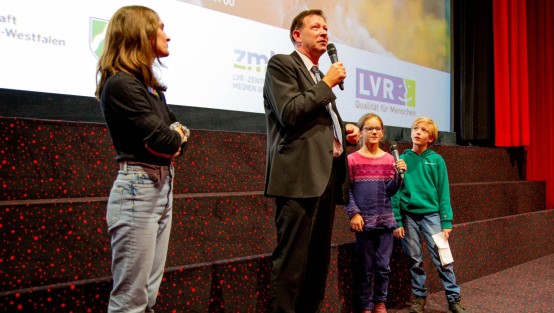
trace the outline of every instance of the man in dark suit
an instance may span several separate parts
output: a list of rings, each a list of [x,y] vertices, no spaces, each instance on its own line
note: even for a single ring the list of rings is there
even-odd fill
[[[290,36],[296,50],[291,55],[276,55],[269,59],[264,88],[264,103],[267,125],[266,196],[276,198],[276,209],[277,245],[272,255],[271,289],[269,302],[270,312],[290,312],[307,313],[319,311],[325,294],[325,288],[330,258],[331,239],[336,203],[343,204],[348,200],[348,176],[346,156],[346,141],[356,143],[360,130],[352,124],[343,125],[334,101],[336,97],[331,89],[345,79],[346,72],[342,62],[333,63],[325,75],[312,67],[317,66],[319,57],[327,51],[328,38],[326,22],[322,10],[308,10],[300,13],[292,22]]]

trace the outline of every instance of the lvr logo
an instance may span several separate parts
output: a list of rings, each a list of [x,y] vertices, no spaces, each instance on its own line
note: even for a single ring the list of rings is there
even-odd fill
[[[405,79],[384,74],[360,69],[356,69],[356,97],[358,98],[382,102],[401,105],[405,105],[411,107],[415,107],[416,89],[416,82],[413,80]]]
[[[240,69],[244,69],[249,71],[253,71],[262,72],[266,67],[270,57],[275,54],[272,50],[269,56],[252,52],[236,49],[234,50],[236,57],[234,67]]]

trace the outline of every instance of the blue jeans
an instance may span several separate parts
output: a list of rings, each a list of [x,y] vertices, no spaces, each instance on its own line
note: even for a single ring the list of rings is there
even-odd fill
[[[112,262],[111,267],[113,278],[113,288],[111,292],[108,313],[123,312],[129,313],[150,312],[156,301],[157,295],[162,279],[167,253],[171,227],[173,194],[173,166],[158,166],[145,164],[133,165],[123,162],[121,166],[109,196],[106,218],[111,239],[112,253]]]
[[[408,257],[409,268],[411,276],[412,292],[416,297],[427,297],[427,288],[425,287],[426,275],[423,269],[421,233],[426,241],[430,256],[437,269],[439,277],[444,287],[446,298],[448,302],[458,302],[460,297],[460,289],[457,284],[452,263],[444,266],[441,265],[438,250],[433,240],[432,235],[442,232],[439,213],[422,215],[413,215],[403,214],[403,225],[405,232],[405,237],[402,242],[403,249]]]
[[[387,298],[390,268],[390,260],[393,248],[393,237],[392,230],[388,229],[382,229],[369,232],[356,233],[356,250],[360,260],[360,265],[359,281],[360,285],[359,296],[362,310],[374,310],[374,303],[382,302],[386,302]]]

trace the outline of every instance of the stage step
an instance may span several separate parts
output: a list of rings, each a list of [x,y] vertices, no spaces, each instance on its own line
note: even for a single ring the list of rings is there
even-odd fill
[[[105,219],[107,197],[117,171],[111,141],[104,124],[33,120],[0,117],[0,187],[0,244],[0,312],[105,312],[111,288],[110,268],[111,252]],[[266,312],[270,265],[269,256],[275,244],[274,201],[263,196],[266,140],[265,134],[194,130],[185,157],[176,160],[174,216],[166,271],[156,312]],[[545,211],[546,186],[544,181],[525,181],[523,149],[490,148],[434,145],[433,149],[444,157],[449,173],[452,204],[455,218],[452,244],[458,281],[465,282],[552,253],[554,242],[544,235],[554,232],[554,211]],[[344,209],[338,206],[333,233],[333,252],[324,311],[351,312],[355,288],[353,284],[354,241]],[[405,302],[409,296],[409,277],[400,245],[396,240],[393,258],[390,297],[391,304]],[[425,266],[429,270],[431,291],[440,289],[435,273],[427,260]],[[409,148],[409,143],[399,142],[400,151]],[[347,152],[356,151],[351,146]]]
[[[167,267],[156,308],[162,312],[266,312],[268,293],[270,262],[268,254],[171,267]],[[458,282],[463,283],[551,254],[554,249],[554,242],[543,233],[554,233],[554,211],[548,210],[455,225],[451,242]],[[110,277],[101,277],[96,279],[82,280],[4,292],[0,293],[0,312],[22,312],[100,312],[106,309],[111,285]],[[331,265],[323,311],[353,312],[354,290],[354,251],[353,242],[333,246]],[[388,306],[393,307],[409,300],[410,290],[406,261],[400,250],[400,243],[396,241],[391,267],[392,271]],[[442,287],[438,281],[436,272],[426,257],[424,267],[428,273],[428,284],[430,292],[440,291]]]

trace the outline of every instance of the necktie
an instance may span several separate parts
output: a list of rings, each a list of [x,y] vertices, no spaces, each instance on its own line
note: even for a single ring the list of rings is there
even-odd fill
[[[341,127],[336,114],[333,110],[332,108],[332,104],[328,103],[326,107],[331,117],[333,123],[334,135],[341,145],[342,145],[342,136]],[[311,70],[314,74],[315,75],[316,83],[320,81],[321,81],[321,73],[318,68],[318,67],[314,65],[311,69]]]

